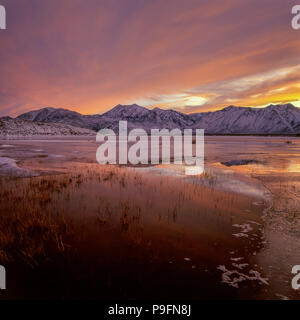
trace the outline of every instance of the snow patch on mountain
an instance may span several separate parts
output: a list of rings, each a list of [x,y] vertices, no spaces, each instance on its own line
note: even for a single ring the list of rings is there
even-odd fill
[[[33,121],[27,121],[16,119],[0,118],[0,137],[5,138],[20,136],[43,136],[47,135],[52,136],[95,136],[95,132],[91,130],[82,128],[75,127],[61,123],[45,123]]]

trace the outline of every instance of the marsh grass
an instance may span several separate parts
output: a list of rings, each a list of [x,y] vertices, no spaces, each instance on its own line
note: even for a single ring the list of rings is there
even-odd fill
[[[149,289],[149,284],[160,280],[166,283],[166,288],[161,291],[161,295],[181,296],[183,283],[165,279],[170,267],[169,260],[175,258],[181,261],[187,255],[192,255],[194,260],[200,264],[215,265],[227,259],[229,250],[242,250],[247,243],[247,239],[238,240],[232,237],[234,223],[241,223],[248,219],[258,219],[255,215],[246,212],[251,206],[251,199],[201,186],[197,183],[188,182],[178,178],[143,175],[132,169],[109,166],[101,167],[96,165],[76,164],[68,174],[18,179],[2,179],[0,193],[0,264],[11,266],[19,275],[16,280],[24,281],[23,269],[33,270],[26,277],[31,280],[31,294],[36,297],[37,293],[52,297],[89,295],[98,296],[97,288],[106,289],[106,296],[119,297],[135,297],[141,289],[145,297],[155,295],[158,283]],[[192,287],[191,294],[197,296],[203,294],[198,292],[199,281],[192,278],[180,263],[177,270],[172,270],[173,275],[188,277]],[[41,286],[47,284],[54,289],[42,291]],[[13,292],[12,297],[25,294]],[[56,284],[55,278],[65,279]],[[200,178],[214,181],[210,176]]]
[[[61,188],[65,187],[64,182],[57,181],[52,178],[47,180],[43,178],[35,180],[31,179],[24,181],[18,179],[7,182],[2,182],[2,186],[5,185],[5,189],[1,187],[0,198],[0,244],[1,252],[0,259],[3,264],[13,262],[22,262],[34,266],[38,266],[41,261],[51,255],[50,253],[59,253],[64,251],[65,247],[64,243],[66,239],[72,236],[72,224],[65,219],[64,215],[57,211],[49,210],[49,205],[53,199],[54,193],[60,192]]]

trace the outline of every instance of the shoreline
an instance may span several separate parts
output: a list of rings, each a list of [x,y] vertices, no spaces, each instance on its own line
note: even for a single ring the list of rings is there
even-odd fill
[[[50,135],[52,134],[46,135],[30,135],[26,136],[20,135],[10,135],[0,136],[0,140],[7,141],[16,141],[39,140],[43,140],[56,139],[58,140],[67,138],[73,140],[79,139],[80,140],[96,138],[97,132],[95,130],[94,134],[88,135]],[[292,134],[263,134],[265,133],[257,134],[250,134],[252,133],[247,134],[239,133],[235,134],[225,133],[226,134],[218,133],[207,133],[206,134],[204,130],[204,137],[259,137],[282,138],[300,138],[300,133]]]

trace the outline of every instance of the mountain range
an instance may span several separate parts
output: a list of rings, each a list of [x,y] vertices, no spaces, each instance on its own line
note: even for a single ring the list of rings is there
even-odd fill
[[[0,121],[24,121],[16,126],[35,124],[39,124],[66,125],[72,127],[66,127],[77,134],[81,133],[76,128],[87,129],[84,134],[89,134],[90,130],[97,131],[103,128],[108,128],[117,131],[120,119],[128,121],[128,129],[139,128],[143,128],[148,132],[153,128],[164,129],[162,128],[171,129],[175,128],[184,129],[190,128],[195,129],[204,129],[206,134],[300,134],[300,109],[291,104],[277,105],[270,105],[264,108],[238,107],[230,106],[218,111],[198,113],[186,114],[170,109],[166,110],[155,108],[151,110],[135,104],[133,105],[118,105],[109,111],[103,114],[89,115],[83,115],[77,112],[59,108],[45,108],[38,110],[28,112],[20,115],[14,119],[8,117],[0,118]],[[1,122],[0,124],[0,135],[1,133]]]

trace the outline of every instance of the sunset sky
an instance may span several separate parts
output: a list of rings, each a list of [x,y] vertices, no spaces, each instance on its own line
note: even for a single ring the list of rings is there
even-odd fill
[[[264,106],[270,103],[284,103],[291,102],[300,107],[300,31],[293,30],[291,26],[293,4],[300,4],[299,0],[18,0],[0,0],[0,4],[7,8],[7,30],[0,30],[0,116],[9,115],[14,116],[26,111],[48,106],[68,108],[85,114],[103,113],[117,104],[130,104],[135,103],[148,107],[174,108],[183,112],[196,112],[219,109],[229,105],[246,106]]]

